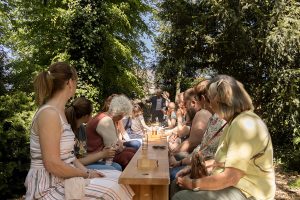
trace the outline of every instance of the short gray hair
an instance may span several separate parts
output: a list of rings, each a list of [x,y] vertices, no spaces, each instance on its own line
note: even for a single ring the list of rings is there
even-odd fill
[[[114,97],[113,98],[110,104],[108,112],[109,113],[113,116],[121,115],[125,115],[126,116],[131,115],[133,108],[132,104],[128,97],[127,97],[124,95],[118,95]]]

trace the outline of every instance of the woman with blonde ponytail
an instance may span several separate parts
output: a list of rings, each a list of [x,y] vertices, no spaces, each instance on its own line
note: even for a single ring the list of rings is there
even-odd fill
[[[74,154],[74,149],[75,137],[70,125],[68,123],[65,114],[65,106],[69,99],[74,96],[78,77],[75,69],[67,63],[62,62],[58,62],[53,64],[45,71],[38,74],[34,81],[34,85],[36,97],[36,101],[39,107],[33,119],[30,129],[30,144],[31,166],[25,181],[26,193],[26,199],[30,200],[35,199],[57,199],[61,200],[66,199],[83,199],[100,199],[106,199],[109,197],[114,196],[120,199],[132,199],[131,188],[118,185],[117,180],[120,172],[115,170],[114,173],[103,171],[89,170],[77,160]],[[83,179],[92,179],[90,182]]]

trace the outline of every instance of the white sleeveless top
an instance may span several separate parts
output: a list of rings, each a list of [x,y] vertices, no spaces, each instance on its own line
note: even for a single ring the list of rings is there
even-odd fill
[[[64,190],[64,179],[56,176],[48,172],[45,168],[43,163],[41,149],[39,141],[39,135],[34,132],[33,126],[37,117],[42,110],[49,108],[57,110],[56,108],[48,105],[44,105],[35,114],[30,130],[30,144],[31,166],[25,181],[26,193],[26,199],[30,200],[35,199],[65,199]],[[118,184],[118,178],[121,172],[114,170],[102,170],[100,171],[106,175],[104,178],[97,178],[91,179],[91,182],[85,188],[85,199],[123,199],[131,199],[134,194],[130,187]],[[65,122],[60,115],[61,125],[60,154],[60,158],[67,164],[74,167],[72,163],[76,158],[74,154],[74,150],[75,136],[69,124]]]

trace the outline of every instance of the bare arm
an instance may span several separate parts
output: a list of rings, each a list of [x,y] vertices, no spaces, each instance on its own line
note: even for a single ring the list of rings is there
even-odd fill
[[[178,125],[177,132],[177,136],[179,137],[183,137],[189,135],[190,129],[190,127],[186,125],[182,125],[180,128]]]
[[[48,172],[53,174],[56,176],[64,178],[77,177],[83,177],[88,178],[88,173],[83,169],[75,168],[70,166],[61,160],[60,155],[60,151],[61,127],[61,121],[58,112],[53,109],[46,109],[40,113],[36,120],[36,127],[38,131],[36,131],[39,135],[39,140],[41,148],[42,155],[43,161],[45,167]]]
[[[198,188],[202,190],[220,190],[231,186],[235,186],[244,175],[245,175],[244,172],[238,169],[230,167],[231,168],[225,168],[225,171],[219,174],[203,177],[205,178],[195,179],[194,186],[192,183],[192,179],[189,178],[189,176],[182,177],[178,177],[177,182],[180,186],[184,188],[191,189]]]
[[[174,128],[176,124],[176,119],[172,118],[170,120],[169,117],[167,122],[168,124],[168,128]]]
[[[85,171],[89,170],[77,159],[73,161],[73,163],[75,167],[83,170]]]
[[[88,165],[92,163],[97,162],[98,160],[110,157],[114,157],[115,153],[115,150],[113,149],[108,148],[104,148],[103,150],[98,152],[92,153],[89,154],[82,158],[77,159],[84,165]]]
[[[190,132],[190,134],[187,140],[186,141],[188,144],[188,149],[189,153],[191,151],[197,146],[201,143],[203,136],[207,127],[208,122],[210,117],[212,116],[211,113],[206,110],[202,109],[203,110],[198,111],[195,116],[193,120]]]
[[[175,159],[170,159],[170,160],[169,162],[171,167],[176,167],[184,165],[190,165],[191,163],[191,158],[192,154],[189,154],[188,157],[181,159],[183,160],[178,161],[174,158]]]
[[[181,137],[181,138],[185,136],[189,135],[190,129],[191,128],[185,125],[184,125],[180,127],[178,126],[177,126],[174,128],[170,130],[166,131],[166,132],[170,133],[167,135],[170,135],[174,133],[175,134],[179,137]]]
[[[110,117],[106,116],[107,117],[103,117],[98,123],[97,128],[96,126],[96,131],[103,139],[104,146],[109,147],[117,143],[118,139],[116,129],[113,121]]]
[[[149,131],[151,131],[151,128],[150,127],[146,125],[144,118],[142,116],[141,120],[140,120],[143,127],[144,128],[148,130]]]
[[[181,152],[191,152],[195,147],[201,143],[202,139],[203,136],[207,126],[208,121],[211,116],[211,113],[206,110],[201,110],[197,112],[193,120],[189,137],[183,142],[173,151],[174,153]]]
[[[177,125],[178,129],[181,129],[184,124],[183,119],[183,113],[181,109],[178,109],[176,113],[177,119]]]

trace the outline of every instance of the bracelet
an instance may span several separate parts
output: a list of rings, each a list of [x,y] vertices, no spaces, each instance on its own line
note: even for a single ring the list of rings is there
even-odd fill
[[[91,174],[89,169],[87,169],[86,174],[87,172],[88,176],[87,178],[89,179]]]
[[[200,190],[200,188],[198,187],[196,187],[196,180],[198,179],[192,179],[192,190],[196,192]]]
[[[192,179],[192,190],[194,190],[196,183],[196,179]]]

